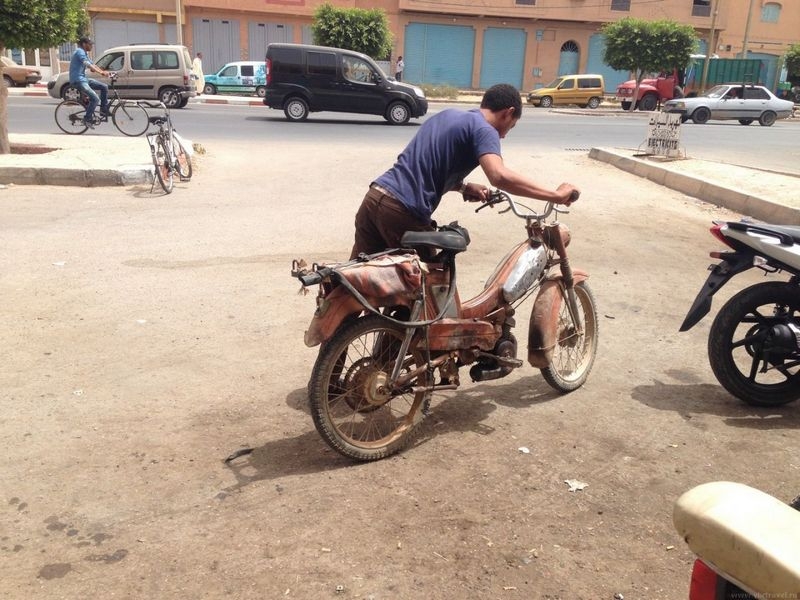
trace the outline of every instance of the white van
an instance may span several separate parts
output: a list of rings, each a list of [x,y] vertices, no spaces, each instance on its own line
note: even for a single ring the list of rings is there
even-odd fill
[[[115,87],[122,99],[142,99],[159,100],[170,108],[183,108],[197,92],[191,79],[191,57],[186,47],[177,45],[143,44],[110,48],[94,61],[96,65],[105,70],[117,72],[118,77]],[[51,79],[47,86],[49,95],[55,98],[77,100],[79,96],[77,90],[69,84],[69,72],[63,72]],[[87,77],[104,81],[103,77],[87,69],[86,73]]]
[[[228,63],[216,73],[212,75],[204,75],[205,83],[203,93],[209,95],[220,93],[253,94],[263,98],[265,94],[266,78],[266,67],[265,62],[253,61],[240,61]]]

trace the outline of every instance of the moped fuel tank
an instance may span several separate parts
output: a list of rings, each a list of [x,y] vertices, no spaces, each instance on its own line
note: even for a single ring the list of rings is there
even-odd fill
[[[518,258],[511,272],[502,287],[503,295],[506,302],[513,302],[523,296],[537,280],[539,276],[545,268],[547,260],[547,256],[544,246],[528,247]]]

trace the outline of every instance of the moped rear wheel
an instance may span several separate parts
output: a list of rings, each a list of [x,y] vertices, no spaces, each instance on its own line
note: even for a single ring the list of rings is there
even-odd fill
[[[409,443],[422,420],[424,403],[430,396],[430,392],[413,390],[413,386],[426,386],[427,376],[425,371],[400,389],[390,390],[386,384],[390,377],[406,331],[377,315],[370,315],[344,325],[321,349],[312,374],[309,389],[310,407],[315,426],[323,439],[335,450],[345,456],[362,461],[377,460],[399,452]],[[401,377],[426,363],[416,341],[412,341],[402,366]]]
[[[595,359],[598,342],[598,319],[595,298],[584,280],[574,286],[580,318],[583,323],[583,330],[579,333],[571,317],[566,298],[562,298],[559,313],[558,338],[550,365],[540,371],[549,385],[562,392],[570,392],[582,386],[588,377]]]
[[[717,379],[726,390],[746,403],[757,406],[778,406],[800,399],[800,355],[791,327],[800,327],[800,294],[797,285],[783,282],[768,282],[749,287],[733,296],[719,311],[709,333],[708,350],[711,367]]]

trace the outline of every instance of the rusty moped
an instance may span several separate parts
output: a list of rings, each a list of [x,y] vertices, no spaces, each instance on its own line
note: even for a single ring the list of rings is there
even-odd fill
[[[535,292],[528,334],[528,361],[554,389],[564,393],[577,389],[585,383],[594,362],[598,341],[598,321],[595,299],[586,281],[588,273],[571,267],[566,250],[571,234],[566,226],[548,217],[565,211],[548,202],[543,212],[538,214],[501,191],[494,191],[480,209],[497,205],[524,221],[526,237],[506,254],[487,281],[483,290],[472,299],[461,301],[456,284],[456,257],[467,249],[470,239],[467,230],[454,223],[430,232],[406,232],[399,247],[334,265],[309,265],[299,260],[293,261],[292,273],[305,287],[318,285],[317,307],[304,341],[310,347],[321,345],[308,386],[311,413],[318,432],[333,449],[354,460],[369,461],[390,456],[407,446],[428,410],[432,393],[459,388],[461,367],[470,366],[469,375],[474,382],[502,378],[524,363],[517,358],[517,342],[512,332],[517,307]]]

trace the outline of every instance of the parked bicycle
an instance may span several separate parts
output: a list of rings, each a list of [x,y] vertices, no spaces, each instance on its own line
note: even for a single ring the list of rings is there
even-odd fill
[[[157,131],[147,133],[147,139],[149,144],[155,172],[151,192],[157,180],[165,193],[172,193],[175,174],[179,177],[181,181],[187,181],[191,178],[193,171],[191,159],[191,149],[189,143],[178,135],[173,126],[167,106],[163,102],[153,103],[144,103],[150,108],[156,108],[161,110],[162,114],[148,117],[148,123],[158,127]]]
[[[109,90],[109,111],[112,122],[119,131],[125,135],[133,137],[142,135],[148,128],[148,114],[138,101],[121,100],[114,86],[118,76],[116,72],[111,72],[109,77],[110,81]],[[74,135],[83,133],[89,128],[84,120],[86,109],[89,103],[89,97],[85,92],[81,92],[79,101],[64,100],[55,108],[55,120],[58,127],[65,133]],[[94,124],[98,125],[108,121],[108,115],[101,114],[99,107],[94,116]]]

